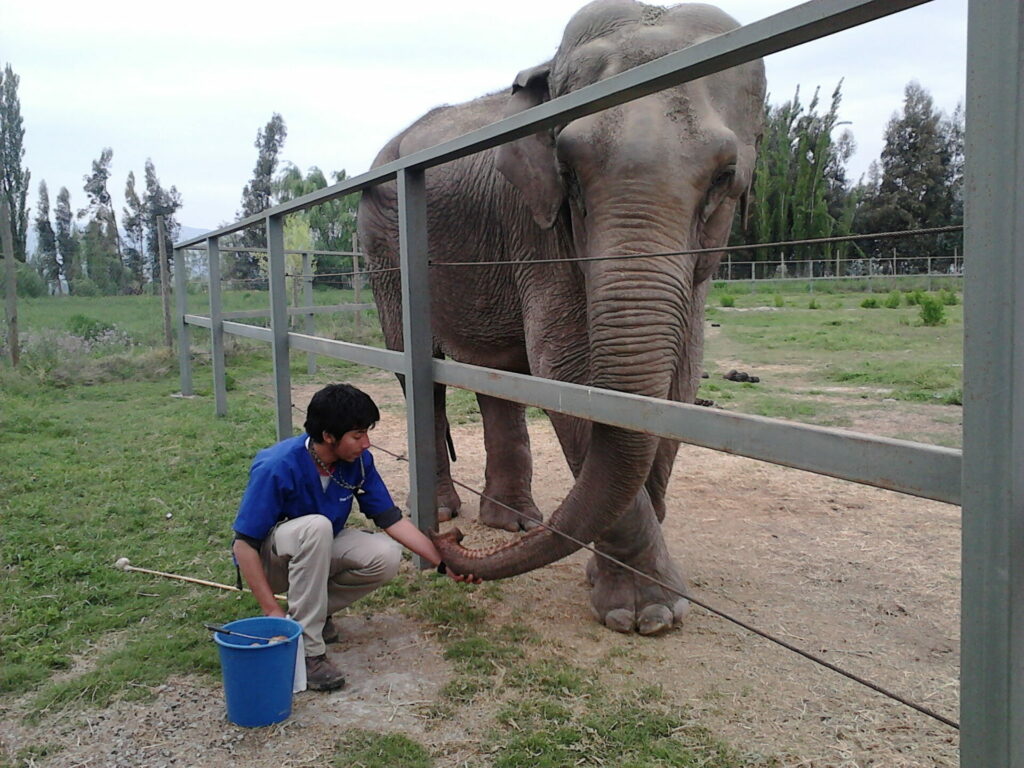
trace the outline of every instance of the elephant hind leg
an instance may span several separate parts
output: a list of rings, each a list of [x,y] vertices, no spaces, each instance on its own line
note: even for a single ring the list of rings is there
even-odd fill
[[[449,448],[451,444],[450,428],[446,412],[446,386],[441,384],[435,384],[434,391],[435,429],[435,441],[437,468],[436,483],[437,515],[438,523],[450,520],[458,515],[462,504],[451,477]]]
[[[531,487],[532,479],[532,460],[524,406],[500,399],[478,394],[477,397],[483,421],[486,458],[484,497],[480,505],[480,521],[492,527],[515,531],[532,529],[542,517],[533,500]]]
[[[450,428],[446,412],[446,386],[441,384],[435,384],[433,392],[434,408],[434,434],[436,457],[436,509],[438,522],[446,522],[457,516],[461,508],[462,502],[452,481],[449,456]],[[404,393],[405,389],[404,375],[396,374]]]

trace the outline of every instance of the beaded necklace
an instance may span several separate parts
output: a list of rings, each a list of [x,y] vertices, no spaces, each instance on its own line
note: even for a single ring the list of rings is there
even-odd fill
[[[361,472],[361,477],[357,485],[352,485],[336,476],[316,453],[311,441],[307,447],[308,453],[319,468],[335,483],[345,489],[350,491],[357,497],[364,495],[367,491],[362,487],[365,482],[365,467],[361,454],[358,459]]]

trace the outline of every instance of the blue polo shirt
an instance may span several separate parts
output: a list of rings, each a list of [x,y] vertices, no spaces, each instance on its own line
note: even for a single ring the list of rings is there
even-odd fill
[[[248,484],[232,528],[237,534],[263,541],[278,522],[311,514],[321,514],[331,520],[335,536],[343,529],[352,509],[353,497],[358,502],[360,510],[380,528],[386,528],[402,519],[402,514],[395,504],[375,467],[371,453],[365,450],[355,462],[336,462],[333,475],[351,486],[361,487],[364,493],[356,493],[332,481],[324,488],[316,465],[308,453],[304,434],[280,442],[259,452],[252,463]]]

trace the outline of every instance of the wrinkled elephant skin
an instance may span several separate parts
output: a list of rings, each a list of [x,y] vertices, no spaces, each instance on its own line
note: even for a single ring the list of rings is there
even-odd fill
[[[693,402],[702,371],[704,298],[721,254],[659,255],[726,244],[737,205],[751,183],[765,91],[763,64],[758,61],[669,89],[426,172],[429,251],[433,262],[512,262],[494,267],[432,266],[430,275],[434,352],[462,362],[648,396]],[[602,558],[588,565],[592,606],[601,621],[615,630],[655,634],[671,627],[686,612],[685,581],[666,548],[660,527],[676,443],[550,413],[576,482],[547,523],[660,580],[658,586]],[[597,0],[573,15],[553,60],[518,73],[511,90],[431,111],[385,146],[374,165],[387,163],[736,27],[732,18],[708,5],[686,4],[667,9],[623,0]],[[531,522],[542,517],[531,495],[531,457],[523,407],[481,395],[486,453],[485,495],[479,518],[492,526],[528,531],[508,546],[485,552],[463,549],[455,534],[437,539],[448,566],[489,579],[502,578],[540,567],[573,552],[579,546]],[[399,252],[396,186],[389,183],[365,192],[359,208],[359,233],[372,269],[397,266]],[[402,349],[400,283],[396,271],[377,271],[371,279],[388,347]],[[456,513],[461,503],[450,478],[445,439],[444,390],[437,388],[438,507],[444,518]]]

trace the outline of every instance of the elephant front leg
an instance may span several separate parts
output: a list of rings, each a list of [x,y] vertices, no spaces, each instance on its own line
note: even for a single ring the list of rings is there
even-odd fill
[[[482,395],[477,395],[483,421],[486,458],[484,498],[480,502],[480,522],[492,527],[515,531],[532,529],[542,517],[532,498],[532,460],[524,407],[515,403]]]
[[[682,596],[687,590],[686,581],[668,552],[656,514],[646,491],[641,490],[630,509],[594,543],[598,551],[608,555],[642,573],[653,577],[660,583],[656,583],[597,555],[593,556],[587,564],[587,578],[591,585],[591,603],[597,619],[614,631],[630,632],[635,630],[644,635],[652,635],[668,630],[681,621],[689,607],[689,601]]]

